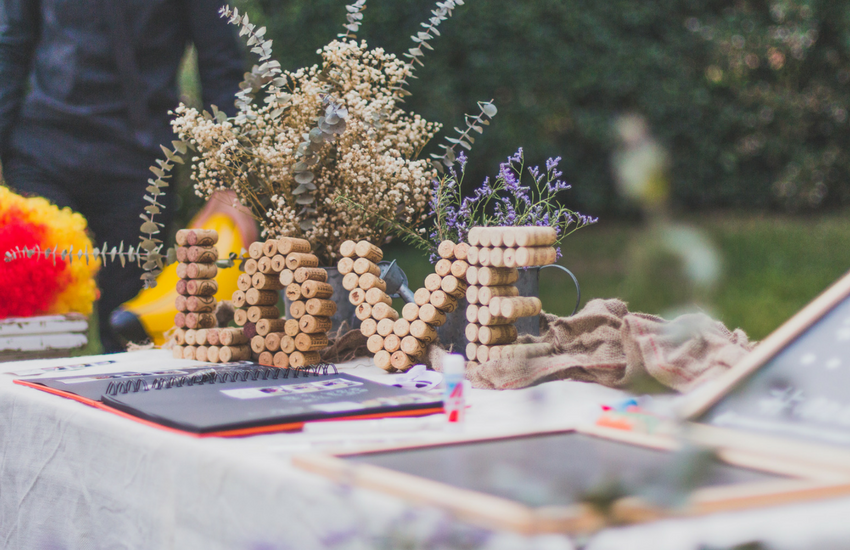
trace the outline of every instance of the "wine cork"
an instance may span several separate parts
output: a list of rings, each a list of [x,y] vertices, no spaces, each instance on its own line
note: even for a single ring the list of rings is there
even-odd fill
[[[248,258],[250,259],[245,260],[243,264],[243,271],[249,275],[252,275],[258,272],[258,261],[252,258]]]
[[[469,285],[466,292],[466,299],[469,304],[478,304],[479,302],[478,295],[481,287],[474,285]]]
[[[377,332],[377,321],[373,319],[369,318],[362,321],[360,326],[361,334],[367,338]]]
[[[477,284],[484,286],[494,286],[509,285],[515,283],[518,279],[518,270],[514,268],[505,268],[483,267],[477,270]]]
[[[285,321],[284,328],[284,333],[289,336],[295,338],[300,332],[300,319],[289,319]]]
[[[489,264],[493,267],[505,267],[503,260],[504,249],[500,248],[493,248],[490,252]]]
[[[183,279],[189,278],[188,273],[188,266],[191,264],[179,262],[181,263],[177,263],[176,270],[176,274],[178,278]],[[206,264],[196,264],[199,265],[208,265]]]
[[[468,285],[465,281],[458,278],[452,275],[448,275],[442,279],[440,288],[447,294],[456,298],[462,298],[465,296]]]
[[[181,229],[177,231],[175,237],[175,241],[177,245],[183,247],[188,245],[188,234],[193,230],[189,229]]]
[[[541,247],[554,245],[557,239],[557,235],[556,231],[553,227],[533,226],[527,226],[519,229],[515,234],[515,244],[519,247],[528,247],[532,246]]]
[[[216,345],[210,345],[207,350],[207,362],[212,363],[220,363],[220,346]]]
[[[542,303],[540,299],[536,297],[510,297],[512,298],[503,297],[498,301],[499,313],[504,317],[511,318],[528,317],[540,314],[542,307]],[[491,314],[493,311],[493,307],[491,307]]]
[[[306,301],[306,313],[314,316],[329,317],[333,316],[337,310],[337,306],[335,302],[316,298],[313,298]]]
[[[356,306],[366,302],[366,291],[359,288],[354,288],[349,294],[349,301],[351,304]]]
[[[381,274],[380,267],[367,258],[358,258],[354,263],[354,272],[361,275],[366,273],[370,273],[374,275],[379,277]]]
[[[371,262],[376,263],[382,260],[383,256],[383,252],[380,248],[365,240],[360,240],[355,247],[355,252],[358,257],[367,259]]]
[[[490,348],[485,345],[478,345],[476,352],[476,360],[481,363],[485,363],[489,361],[489,356]]]
[[[315,351],[308,352],[294,351],[289,356],[291,368],[299,368],[319,363],[320,361],[320,354]]]
[[[276,352],[280,350],[280,343],[282,338],[286,334],[278,332],[272,332],[264,335],[264,343],[265,349],[272,352]]]
[[[383,291],[386,291],[387,286],[385,281],[381,279],[377,276],[372,273],[365,273],[359,276],[358,286],[364,290],[368,290],[373,288],[377,288]]]
[[[215,315],[211,313],[198,313],[190,312],[185,315],[185,324],[187,328],[194,329],[215,327],[217,325],[217,321]]]
[[[268,275],[274,274],[276,279],[279,277],[280,269],[276,270],[273,268],[272,261],[270,257],[265,256],[257,261],[258,267],[258,272]]]
[[[555,248],[551,247],[543,247],[531,248],[521,247],[516,250],[516,264],[523,267],[548,265],[555,263],[557,256]]]
[[[248,254],[252,259],[257,260],[263,257],[263,243],[258,241],[252,243],[248,248]]]
[[[248,340],[250,341],[250,339],[257,335],[256,327],[256,323],[250,322],[246,322],[242,329],[243,332]]]
[[[356,245],[355,241],[351,240],[345,240],[340,246],[340,255],[343,257],[353,257],[356,253],[355,251]]]
[[[465,243],[458,243],[455,247],[454,252],[454,256],[456,260],[466,261],[467,255],[469,247],[469,244]]]
[[[173,341],[178,345],[183,345],[185,342],[185,336],[186,330],[180,328],[176,328],[172,334],[171,339]]]
[[[400,349],[401,338],[394,334],[389,334],[384,340],[384,349],[389,352],[392,353]]]
[[[284,335],[281,339],[280,347],[281,351],[287,354],[291,354],[296,350],[295,346],[295,342],[293,337],[286,335]]]
[[[367,303],[374,305],[378,303],[384,303],[388,305],[392,305],[392,300],[385,292],[378,288],[370,288],[366,293],[365,297]]]
[[[479,306],[475,304],[468,304],[466,311],[466,318],[469,323],[477,323],[478,314]]]
[[[299,300],[291,303],[289,310],[290,315],[292,318],[299,319],[307,313],[306,302]]]
[[[282,273],[287,268],[285,263],[286,257],[277,253],[276,255],[271,258],[271,268],[274,273]]]
[[[325,299],[330,298],[333,294],[333,287],[329,283],[312,280],[306,280],[301,286],[301,292],[302,296],[309,299],[314,298]]]
[[[295,282],[294,273],[292,270],[287,269],[283,269],[280,273],[279,278],[280,283],[284,288],[291,284]]]
[[[247,314],[247,310],[243,309],[238,309],[234,311],[234,323],[240,327],[245,325],[248,321]]]
[[[443,240],[438,246],[438,254],[441,258],[446,259],[453,259],[454,255],[455,243],[449,240]]]
[[[197,331],[194,329],[189,329],[184,331],[184,341],[185,345],[192,346],[196,344],[196,335]]]
[[[323,334],[315,334],[299,333],[295,338],[296,349],[303,352],[315,351],[320,350],[328,346],[329,341],[327,335]]]
[[[391,354],[385,350],[382,349],[375,354],[374,359],[375,363],[378,367],[388,371],[392,369],[391,360]]]
[[[251,348],[253,352],[259,354],[265,351],[265,338],[259,335],[255,335],[251,340]]]
[[[207,333],[206,337],[207,345],[212,346],[217,346],[220,342],[219,337],[221,329],[217,328],[206,329]]]
[[[273,353],[270,351],[264,351],[259,354],[257,359],[257,363],[263,366],[270,366],[268,367],[274,366],[273,357]]]
[[[328,281],[328,273],[324,268],[312,267],[300,267],[294,271],[295,282],[303,283],[309,280],[325,283]]]
[[[424,282],[425,288],[430,291],[433,292],[440,289],[443,278],[439,275],[435,273],[430,273],[426,278]]]
[[[516,267],[516,249],[512,248],[507,248],[503,250],[502,263],[503,267],[510,268]]]
[[[215,280],[205,279],[200,279],[198,280],[188,280],[186,286],[187,294],[194,296],[212,296],[216,294],[218,290],[218,286]]]
[[[359,288],[359,284],[360,276],[353,272],[345,275],[343,278],[342,284],[344,289],[350,291]]]
[[[224,346],[219,349],[219,358],[222,362],[227,363],[237,361],[245,361],[251,359],[251,348],[247,345],[240,345],[236,346]]]
[[[195,335],[195,345],[202,345],[207,346],[207,329],[202,328],[196,330]]]
[[[518,291],[517,287],[510,285],[506,285],[504,286],[483,286],[479,288],[478,295],[478,302],[482,305],[488,305],[491,298],[495,296],[518,296]]]
[[[178,262],[183,263],[188,263],[188,247],[180,246],[175,248],[176,258]]]
[[[215,296],[190,296],[186,298],[185,307],[187,311],[201,313],[211,313],[215,312],[217,304]]]
[[[470,360],[475,360],[477,357],[477,352],[478,344],[471,342],[467,344],[465,351],[467,359]]]
[[[465,335],[468,342],[478,342],[479,325],[471,323],[466,326],[465,331]]]
[[[414,294],[414,304],[421,306],[430,302],[431,292],[426,288],[419,288]]]
[[[413,364],[413,359],[401,350],[397,350],[391,354],[391,361],[392,367],[396,369],[402,371],[408,371]]]
[[[286,298],[293,302],[302,299],[302,292],[301,285],[297,283],[292,283],[285,288],[285,294]]]
[[[192,246],[188,248],[186,258],[189,263],[215,263],[218,259],[218,250],[214,247],[206,247]]]
[[[426,345],[416,338],[412,336],[405,336],[401,341],[400,349],[404,352],[413,357],[419,357],[425,354],[426,349]]]
[[[378,334],[374,334],[367,339],[367,348],[370,352],[374,354],[384,348],[384,338]]]
[[[377,334],[383,337],[385,337],[393,333],[395,322],[393,319],[388,318],[384,318],[377,322]]]
[[[480,230],[478,236],[478,240],[477,247],[481,248],[491,247],[491,242],[492,228],[485,227]]]
[[[475,246],[470,246],[467,252],[467,261],[471,266],[479,264],[478,253],[479,255],[479,247]]]
[[[248,342],[248,338],[246,337],[241,329],[229,327],[220,330],[219,335],[219,341],[221,346],[231,346],[244,344]]]
[[[466,280],[469,285],[478,285],[478,273],[479,267],[470,265],[467,269],[466,274]]]
[[[419,316],[419,311],[420,307],[415,303],[408,303],[403,306],[402,312],[402,316],[405,320],[410,321],[416,320]]]
[[[340,274],[345,275],[353,272],[355,260],[349,257],[344,257],[339,260],[337,267]]]
[[[450,273],[455,277],[462,280],[466,281],[466,274],[470,266],[466,261],[460,260],[456,260],[451,264]]]
[[[188,311],[187,306],[187,296],[179,295],[175,299],[175,309],[178,311],[184,312]]]
[[[472,246],[476,246],[480,243],[479,238],[481,231],[482,227],[473,227],[468,231],[467,239],[468,243]]]
[[[505,325],[514,323],[516,319],[492,315],[488,307],[481,307],[478,312],[478,324],[483,326],[500,325]]]
[[[308,240],[303,239],[287,237],[278,238],[278,253],[285,256],[292,253],[307,253],[311,252],[311,246]]]
[[[399,318],[399,313],[388,304],[380,302],[372,306],[371,316],[377,320],[388,318],[392,319],[393,321]]]
[[[260,290],[256,288],[252,288],[245,292],[245,302],[250,306],[269,306],[277,304],[279,300],[279,293],[275,290]]]
[[[446,322],[447,317],[445,313],[437,309],[434,305],[429,303],[421,307],[419,311],[419,318],[425,322],[434,325],[439,326]]]
[[[430,304],[442,311],[449,313],[454,312],[458,306],[458,300],[441,290],[439,290],[432,293],[430,299]]]
[[[286,258],[286,267],[294,271],[298,268],[303,267],[318,267],[319,261],[315,255],[306,253],[296,253],[289,253]]]
[[[372,306],[364,301],[356,307],[355,312],[356,317],[362,321],[371,317],[372,315]]]
[[[481,343],[487,345],[495,345],[512,343],[516,341],[518,333],[515,325],[502,325],[500,326],[482,326],[478,333],[478,337]]]
[[[252,275],[252,286],[254,289],[265,290],[278,291],[284,288],[281,283],[279,277],[273,274],[266,274],[259,272]]]
[[[273,332],[277,333],[285,331],[285,326],[286,320],[277,318],[271,319],[261,319],[256,322],[256,332],[261,335],[265,336]]]
[[[237,279],[237,287],[239,290],[246,291],[252,287],[252,280],[251,275],[246,273],[241,273]]]
[[[283,351],[279,351],[273,355],[273,366],[280,368],[288,368],[290,365],[289,355]]]
[[[317,317],[310,315],[306,315],[299,320],[299,327],[302,332],[307,333],[324,333],[331,330],[332,323],[330,317]]]
[[[194,360],[195,358],[196,346],[184,346],[183,349],[183,359],[185,359]]]
[[[427,344],[436,341],[437,335],[435,328],[421,320],[416,320],[411,323],[410,328],[410,335],[415,337],[423,342]]]
[[[490,262],[490,254],[492,249],[485,247],[480,247],[478,250],[478,264],[483,267],[487,267],[491,265]]]
[[[438,261],[435,265],[435,273],[443,277],[451,274],[451,268],[452,264],[451,260],[443,258]]]
[[[231,299],[231,303],[234,308],[241,308],[246,305],[246,292],[240,290],[236,290],[233,294]]]
[[[502,246],[507,249],[516,247],[516,235],[523,230],[521,227],[514,227],[509,231],[505,231],[502,236]]]
[[[400,318],[393,323],[392,333],[401,338],[406,337],[409,333],[410,325],[410,321],[404,318]]]
[[[255,323],[262,319],[272,319],[280,317],[280,312],[276,306],[250,306],[247,311],[247,315],[248,321]]]
[[[490,246],[494,248],[501,247],[503,246],[503,237],[504,233],[511,231],[511,227],[492,227],[490,233]]]
[[[263,243],[263,252],[264,256],[270,258],[278,254],[278,241],[275,239],[269,239]]]

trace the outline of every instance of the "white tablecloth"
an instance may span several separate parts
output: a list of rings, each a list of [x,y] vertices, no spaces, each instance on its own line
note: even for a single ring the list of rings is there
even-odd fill
[[[444,548],[557,550],[584,544],[590,549],[697,549],[702,543],[720,547],[753,540],[767,541],[771,548],[850,548],[850,499],[846,499],[610,529],[581,542],[560,536],[524,537],[509,533],[490,532],[460,523],[436,509],[414,505],[380,493],[344,487],[290,466],[291,454],[329,447],[354,446],[393,437],[401,442],[443,436],[445,427],[438,419],[422,421],[414,432],[352,433],[340,427],[338,432],[276,434],[238,439],[196,439],[148,427],[73,401],[13,384],[14,375],[0,374],[0,544],[7,549],[227,549],[439,549]],[[465,430],[476,435],[511,426],[539,426],[541,419],[586,422],[598,415],[599,404],[619,401],[625,394],[599,386],[563,381],[525,390],[506,392],[473,390]],[[20,372],[42,366],[115,360],[114,364],[84,368],[85,373],[149,369],[159,370],[176,364],[167,351],[146,351],[109,356],[0,364],[0,373]],[[341,370],[373,379],[387,376],[366,359],[340,365]]]

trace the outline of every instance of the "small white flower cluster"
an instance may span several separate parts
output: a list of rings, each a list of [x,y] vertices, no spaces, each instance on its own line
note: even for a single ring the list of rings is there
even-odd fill
[[[418,159],[418,155],[440,126],[399,109],[398,85],[413,71],[410,65],[380,48],[368,49],[366,42],[335,40],[319,51],[323,64],[282,74],[288,85],[280,87],[292,97],[281,115],[272,104],[250,106],[244,117],[234,118],[204,114],[183,105],[177,108],[172,125],[178,136],[196,151],[191,163],[196,192],[207,199],[217,189],[234,189],[242,204],[251,208],[267,236],[303,236],[312,242],[314,253],[331,265],[343,240],[367,240],[382,245],[387,235],[387,228],[373,221],[377,216],[414,227],[424,218],[430,198],[430,183],[437,175],[428,161]],[[320,148],[318,164],[312,166],[315,203],[310,204],[311,212],[291,192],[299,185],[292,174],[298,148],[326,108],[323,102],[330,87],[334,102],[348,111],[344,133]],[[307,216],[315,222],[304,232],[299,223]],[[345,201],[334,201],[341,195],[366,208],[355,208]]]

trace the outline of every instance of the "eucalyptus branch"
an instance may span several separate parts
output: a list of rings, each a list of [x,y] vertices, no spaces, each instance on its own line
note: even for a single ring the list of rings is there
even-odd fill
[[[492,100],[488,102],[478,102],[480,111],[476,117],[468,114],[463,115],[466,129],[454,128],[460,137],[455,138],[449,137],[445,138],[451,145],[442,144],[438,146],[445,151],[441,154],[431,154],[430,157],[436,161],[431,163],[442,173],[446,168],[450,168],[455,162],[457,158],[456,149],[458,145],[467,150],[471,150],[472,144],[476,141],[472,136],[473,131],[483,135],[483,127],[490,124],[490,119],[496,116],[498,111]]]
[[[346,16],[347,23],[342,26],[347,32],[338,34],[338,38],[355,39],[363,18],[362,12],[366,9],[366,0],[356,0],[355,2],[346,6],[347,13]]]
[[[125,252],[123,240],[118,247],[113,246],[110,251],[108,245],[105,241],[101,247],[96,247],[90,251],[88,247],[75,251],[72,246],[61,250],[58,246],[43,249],[38,245],[31,247],[16,247],[12,250],[7,251],[5,255],[5,261],[9,262],[26,258],[31,259],[52,259],[55,266],[58,258],[61,262],[66,260],[72,265],[75,255],[79,262],[84,258],[88,266],[91,261],[101,260],[105,265],[118,259],[123,267],[128,262],[135,263],[138,267],[146,254],[141,246],[135,248],[131,245]]]

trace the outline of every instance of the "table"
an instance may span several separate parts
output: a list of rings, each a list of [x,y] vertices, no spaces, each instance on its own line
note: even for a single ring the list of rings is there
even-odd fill
[[[419,506],[383,494],[339,485],[291,466],[292,454],[324,448],[376,443],[387,435],[349,433],[345,430],[257,436],[241,439],[197,439],[144,426],[64,398],[12,384],[13,375],[0,374],[0,541],[5,549],[92,549],[96,548],[193,549],[356,549],[437,548],[561,550],[585,544],[587,549],[684,549],[706,544],[722,546],[753,540],[765,540],[774,548],[829,548],[850,541],[850,498],[611,529],[580,542],[564,536],[525,537],[510,533],[489,532],[459,522],[436,509]],[[578,382],[560,381],[529,389],[505,392],[473,390],[465,430],[476,435],[518,426],[590,422],[598,413],[600,403],[612,403],[627,397],[623,392]],[[171,359],[169,351],[150,350],[109,356],[19,362],[0,365],[0,373],[17,373],[35,368],[71,363],[101,363],[82,372],[101,373],[193,363]],[[416,430],[392,432],[398,442],[444,436],[444,423],[438,418],[422,420]],[[367,358],[340,365],[339,370],[378,380],[387,376]]]

